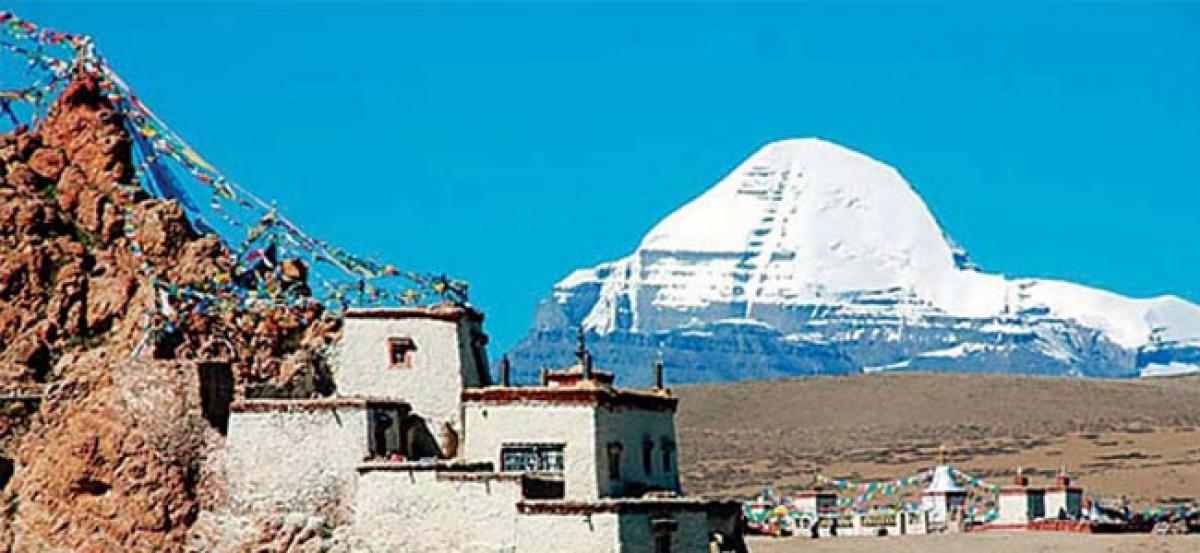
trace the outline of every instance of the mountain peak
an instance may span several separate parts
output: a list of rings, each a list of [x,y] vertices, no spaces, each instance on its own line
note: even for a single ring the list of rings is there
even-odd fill
[[[583,327],[602,337],[611,336],[614,355],[636,346],[639,355],[653,353],[663,341],[691,364],[713,352],[695,353],[713,347],[742,352],[737,355],[720,354],[724,367],[699,366],[687,381],[892,369],[976,370],[1129,377],[1149,365],[1199,366],[1200,307],[1171,299],[1137,300],[1071,283],[1039,279],[1015,279],[979,272],[942,228],[912,186],[892,167],[826,139],[802,138],[768,142],[704,192],[661,220],[630,256],[571,273],[540,306],[535,335],[515,352],[517,360],[543,336],[569,336],[565,329]],[[1154,345],[1153,355],[1139,353]],[[649,367],[650,358],[635,360]]]
[[[765,145],[707,191],[658,223],[644,239],[639,251],[709,252],[737,258],[737,265],[748,273],[743,278],[761,278],[769,266],[800,277],[792,282],[833,281],[848,288],[873,288],[881,284],[873,275],[881,274],[880,268],[893,268],[885,275],[890,280],[895,273],[944,272],[955,269],[952,248],[929,210],[899,173],[887,165],[832,142],[815,138],[779,140]],[[776,291],[785,295],[803,292],[789,288]]]
[[[802,137],[798,138],[788,138],[776,140],[766,143],[751,155],[751,159],[763,155],[822,153],[826,152],[831,153],[849,154],[859,156],[866,157],[850,148],[836,142],[819,137]]]

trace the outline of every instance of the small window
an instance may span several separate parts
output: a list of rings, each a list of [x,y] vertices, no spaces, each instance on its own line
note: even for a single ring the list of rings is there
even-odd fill
[[[608,457],[608,471],[610,480],[621,480],[620,466],[623,447],[619,442],[610,442],[607,449]]]
[[[415,344],[411,338],[390,338],[388,341],[388,354],[389,364],[391,368],[412,368],[413,357],[416,350]]]
[[[662,467],[664,472],[668,473],[672,471],[673,464],[674,444],[670,442],[664,442],[662,449]]]
[[[647,475],[653,475],[653,454],[654,444],[652,440],[648,439],[643,441],[642,460],[644,472]]]

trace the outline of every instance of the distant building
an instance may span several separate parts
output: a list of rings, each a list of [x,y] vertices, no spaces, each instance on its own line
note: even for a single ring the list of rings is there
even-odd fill
[[[1015,484],[1001,488],[997,520],[985,526],[992,529],[1002,529],[1023,528],[1037,530],[1070,531],[1089,531],[1082,507],[1083,489],[1072,485],[1064,467],[1059,472],[1053,485],[1044,489],[1029,486],[1028,480],[1019,469],[1013,483]]]
[[[1045,518],[1045,489],[1029,486],[1029,478],[1025,476],[1022,470],[1018,469],[1012,485],[1002,487],[999,494],[997,519],[991,524],[996,527],[1023,527],[1032,521]]]
[[[950,523],[960,519],[963,515],[967,493],[965,488],[955,481],[952,470],[945,462],[944,453],[940,456],[939,463],[935,468],[929,485],[921,494],[921,510],[926,513],[928,523],[931,528],[948,527]]]
[[[466,307],[440,306],[429,308],[349,310],[333,371],[338,397],[308,400],[245,400],[232,405],[228,443],[231,503],[249,509],[318,512],[348,528],[346,540],[353,551],[442,551],[707,552],[711,532],[737,533],[740,511],[736,503],[694,500],[681,496],[674,418],[678,402],[662,384],[661,365],[654,366],[656,386],[646,391],[615,388],[612,374],[596,369],[581,337],[575,366],[560,371],[544,371],[541,386],[508,386],[507,367],[502,367],[501,384],[492,384],[487,366],[481,313]]]
[[[822,486],[818,486],[809,490],[805,490],[799,493],[794,500],[794,506],[797,511],[807,514],[811,513],[818,516],[823,515],[835,515],[838,513],[837,504],[837,494],[831,490],[825,490]]]
[[[1055,484],[1047,488],[1045,495],[1045,517],[1050,518],[1075,519],[1080,518],[1082,510],[1083,489],[1073,485],[1065,467],[1061,467],[1055,479]]]

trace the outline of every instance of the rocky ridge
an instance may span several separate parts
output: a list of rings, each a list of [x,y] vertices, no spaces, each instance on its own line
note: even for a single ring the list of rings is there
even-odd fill
[[[233,266],[220,240],[195,233],[177,203],[152,198],[130,186],[135,169],[124,121],[102,93],[95,77],[81,73],[55,102],[40,125],[0,135],[0,398],[0,459],[13,469],[0,494],[0,550],[157,551],[184,549],[199,512],[220,506],[219,433],[199,413],[197,360],[219,360],[229,365],[236,393],[308,395],[328,391],[328,375],[320,354],[336,336],[338,323],[315,306],[302,312],[282,309],[193,313],[179,321],[178,330],[147,342],[147,325],[156,316],[152,275],[163,281],[202,289]],[[148,346],[141,358],[132,361],[131,355],[143,342]]]

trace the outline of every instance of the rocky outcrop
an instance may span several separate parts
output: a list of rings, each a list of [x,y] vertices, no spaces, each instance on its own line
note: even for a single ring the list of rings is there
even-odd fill
[[[22,551],[61,550],[80,551],[167,550],[181,546],[201,506],[200,483],[207,451],[220,442],[216,431],[200,416],[195,368],[187,363],[110,362],[89,353],[71,362],[91,369],[86,376],[51,385],[25,439],[15,454],[18,468],[4,498],[12,533],[9,548]]]
[[[160,326],[150,279],[203,289],[234,266],[221,241],[195,233],[178,204],[149,197],[128,184],[134,178],[131,138],[94,78],[82,73],[61,95],[37,129],[19,128],[0,137],[0,394],[44,395],[43,400],[0,403],[0,460],[14,460],[15,472],[0,494],[0,550],[165,551],[182,549],[199,512],[220,502],[219,486],[210,484],[219,474],[210,458],[221,439],[199,413],[195,367],[186,360],[217,359],[229,363],[238,394],[308,395],[330,391],[321,352],[337,334],[338,321],[325,318],[320,308],[190,311],[171,330],[152,337],[148,329]],[[304,279],[304,266],[290,268],[291,277]],[[142,356],[130,360],[141,345]]]

